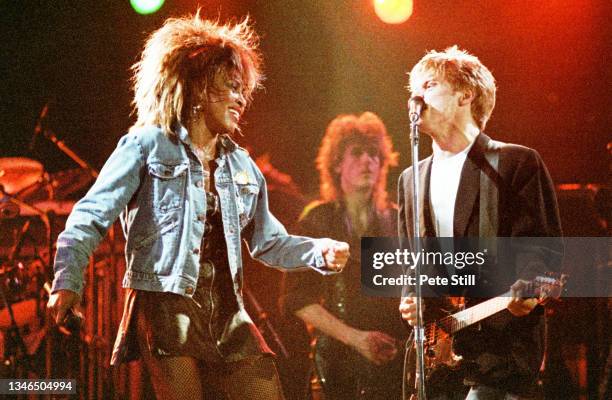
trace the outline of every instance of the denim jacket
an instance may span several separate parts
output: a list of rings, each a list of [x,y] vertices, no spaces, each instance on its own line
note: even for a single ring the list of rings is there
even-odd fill
[[[199,257],[206,215],[206,205],[203,181],[203,168],[196,156],[186,129],[179,126],[175,134],[168,136],[158,127],[151,126],[133,130],[122,138],[102,169],[97,180],[89,191],[74,207],[66,223],[66,229],[58,236],[53,291],[65,289],[81,293],[83,289],[83,272],[90,256],[115,220],[121,214],[126,239],[126,273],[123,280],[123,287],[150,291],[169,292],[191,297],[194,293],[199,273]],[[214,182],[219,196],[228,259],[238,304],[243,308],[241,292],[243,282],[241,244],[241,238],[245,239],[252,257],[268,265],[288,268],[310,267],[324,274],[331,273],[325,267],[318,239],[289,235],[281,223],[270,213],[265,180],[261,172],[246,152],[226,136],[222,136]]]

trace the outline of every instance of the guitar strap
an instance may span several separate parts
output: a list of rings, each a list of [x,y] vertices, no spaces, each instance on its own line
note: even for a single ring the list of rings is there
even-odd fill
[[[484,153],[486,163],[480,171],[480,188],[479,211],[479,237],[485,238],[486,245],[489,257],[496,257],[497,249],[496,238],[498,234],[499,220],[498,216],[499,202],[499,189],[498,185],[501,183],[499,177],[499,154],[501,147],[505,143],[493,140],[489,140]]]

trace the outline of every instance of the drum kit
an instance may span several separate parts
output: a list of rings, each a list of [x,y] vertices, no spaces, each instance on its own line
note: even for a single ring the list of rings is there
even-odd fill
[[[41,132],[61,150],[75,160],[82,167],[48,174],[40,161],[22,157],[0,157],[0,377],[28,376],[37,369],[34,359],[48,332],[46,321],[46,304],[48,297],[49,283],[53,276],[51,262],[57,229],[71,210],[75,199],[83,194],[97,174],[50,131],[46,130]]]

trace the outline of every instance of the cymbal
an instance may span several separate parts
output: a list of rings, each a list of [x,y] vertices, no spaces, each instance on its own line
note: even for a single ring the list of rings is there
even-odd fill
[[[68,200],[45,200],[31,203],[30,205],[43,212],[47,212],[51,211],[58,215],[64,216],[69,215],[76,201]],[[18,213],[22,216],[33,216],[37,215],[32,208],[20,207],[20,212]]]
[[[90,186],[94,179],[88,171],[81,168],[75,169],[65,170],[50,174],[50,178],[54,193],[53,199],[58,200],[66,200],[72,198],[84,189],[86,189]],[[77,197],[78,198],[82,196],[82,195]]]
[[[22,157],[11,157],[7,158],[0,158],[0,184],[4,186],[4,190],[10,194],[14,194],[27,187],[37,182],[41,177],[43,173],[43,165],[38,161]]]
[[[89,187],[93,179],[87,170],[77,168],[50,173],[46,174],[34,185],[29,186],[18,193],[18,197],[22,200],[31,203],[50,200],[64,200],[80,198],[84,194],[83,191]]]

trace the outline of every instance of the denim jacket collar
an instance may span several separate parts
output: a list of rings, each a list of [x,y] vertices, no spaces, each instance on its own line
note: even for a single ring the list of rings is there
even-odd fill
[[[217,150],[218,154],[230,153],[235,150],[239,147],[236,142],[232,140],[229,134],[222,134],[217,141]],[[193,145],[187,129],[181,124],[177,124],[177,126],[175,130],[177,137],[189,147],[191,148]]]

